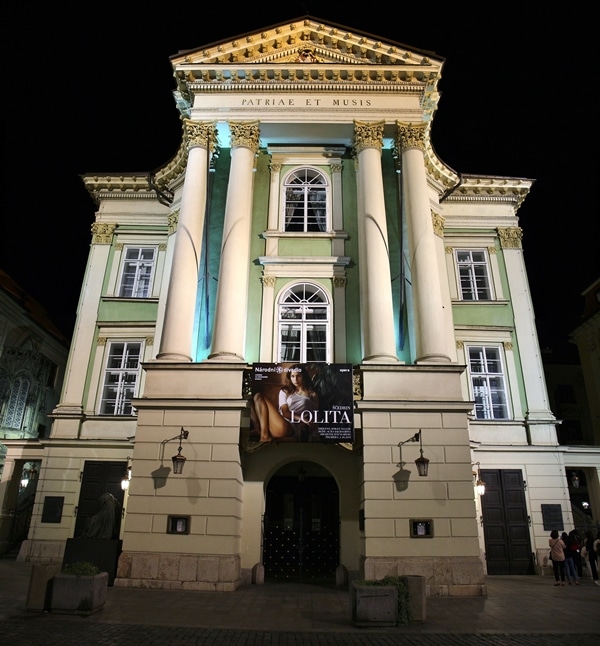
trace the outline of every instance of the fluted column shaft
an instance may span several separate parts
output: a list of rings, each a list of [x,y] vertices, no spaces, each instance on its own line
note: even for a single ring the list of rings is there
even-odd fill
[[[259,129],[258,122],[231,122],[230,126],[231,134],[231,164],[226,205],[216,306],[213,337],[209,360],[228,361],[243,361],[245,350],[245,336],[247,313],[250,241],[252,206],[254,160],[258,150],[259,138]]]
[[[410,258],[413,297],[415,309],[417,362],[451,362],[447,344],[447,334],[444,323],[447,319],[444,315],[443,303],[437,259],[435,237],[430,206],[424,157],[425,133],[425,124],[408,124],[398,123],[398,141],[402,157],[402,187],[409,234]]]
[[[355,122],[354,139],[354,146],[358,167],[357,174],[359,205],[359,229],[362,240],[359,245],[361,253],[360,271],[361,285],[361,310],[363,345],[363,362],[382,363],[397,363],[389,256],[383,181],[381,162],[381,151],[383,143],[383,123],[367,123]]]
[[[201,258],[202,242],[207,196],[207,178],[210,160],[210,152],[216,144],[216,131],[214,123],[195,123],[191,121],[185,121],[184,126],[189,148],[187,165],[167,296],[164,325],[157,360],[176,361],[192,361],[191,353],[199,267]]]

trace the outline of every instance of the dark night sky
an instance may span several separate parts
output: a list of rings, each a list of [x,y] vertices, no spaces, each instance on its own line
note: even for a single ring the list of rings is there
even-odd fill
[[[524,249],[541,345],[559,345],[580,320],[583,301],[579,293],[600,275],[598,214],[595,200],[597,167],[592,155],[596,128],[589,85],[594,77],[590,45],[581,46],[581,21],[563,14],[539,16],[527,3],[501,3],[493,16],[477,2],[471,12],[465,3],[430,10],[428,5],[393,5],[394,15],[385,16],[382,9],[344,13],[340,2],[291,2],[276,10],[233,7],[220,22],[202,3],[175,5],[151,9],[145,3],[108,2],[80,3],[78,11],[51,2],[40,8],[22,2],[5,24],[13,39],[3,69],[4,181],[0,266],[46,308],[52,320],[70,336],[89,247],[95,208],[79,177],[83,173],[147,172],[161,166],[175,154],[181,138],[180,122],[172,95],[174,84],[169,56],[307,14],[445,57],[441,94],[431,138],[439,157],[457,172],[536,179],[534,187],[518,213],[524,233]]]

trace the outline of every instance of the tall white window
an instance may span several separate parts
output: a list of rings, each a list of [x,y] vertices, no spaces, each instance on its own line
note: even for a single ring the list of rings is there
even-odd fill
[[[456,257],[458,270],[460,290],[462,300],[468,301],[483,300],[491,300],[492,296],[490,284],[487,257],[485,251],[481,250],[456,250]]]
[[[156,250],[154,247],[127,247],[125,251],[125,259],[123,265],[119,295],[120,297],[137,298],[148,298],[151,294],[152,280],[154,271]]]
[[[325,232],[327,228],[327,194],[328,186],[326,178],[323,174],[312,168],[299,168],[286,177],[284,184],[284,232]]]
[[[105,373],[100,410],[100,415],[133,415],[131,401],[135,395],[140,369],[140,363],[142,348],[142,342],[111,342],[109,346],[108,358]]]
[[[509,412],[506,382],[502,360],[501,349],[497,346],[469,346],[468,350],[469,370],[475,407],[475,419],[509,419]]]
[[[288,288],[281,296],[278,307],[279,347],[279,362],[323,362],[328,361],[330,337],[330,305],[326,293],[318,286],[306,283],[299,283]]]

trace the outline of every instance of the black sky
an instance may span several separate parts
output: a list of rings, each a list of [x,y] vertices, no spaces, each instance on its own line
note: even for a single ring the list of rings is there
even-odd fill
[[[3,64],[5,177],[0,255],[0,266],[45,306],[54,322],[70,336],[89,248],[95,208],[79,177],[85,173],[147,172],[163,165],[177,152],[182,129],[172,94],[174,84],[169,56],[306,15],[432,52],[446,58],[440,86],[442,95],[432,130],[432,142],[441,159],[458,172],[535,179],[534,187],[518,213],[524,233],[523,244],[541,344],[554,346],[566,341],[570,330],[580,321],[583,302],[579,293],[600,275],[598,214],[594,199],[597,169],[593,157],[597,107],[591,112],[590,78],[594,78],[590,46],[582,46],[580,17],[572,15],[541,16],[526,4],[501,3],[492,16],[489,5],[452,5],[436,10],[420,3],[390,5],[391,16],[380,6],[343,13],[349,5],[336,2],[290,2],[276,10],[224,6],[222,18],[206,3],[162,5],[152,10],[146,3],[81,3],[76,11],[51,4],[41,7],[24,3],[15,7],[5,26],[13,42]]]

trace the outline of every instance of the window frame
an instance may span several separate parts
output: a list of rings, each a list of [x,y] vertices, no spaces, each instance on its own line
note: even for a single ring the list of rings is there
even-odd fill
[[[119,272],[119,279],[117,292],[118,298],[139,299],[147,299],[152,297],[154,281],[158,259],[158,247],[155,245],[143,245],[130,244],[124,245]],[[135,265],[135,269],[130,294],[123,293],[128,286],[125,279],[132,272],[127,272],[128,265]],[[152,250],[152,260],[139,257],[144,250]],[[148,277],[140,277],[141,271],[146,265],[151,265]],[[143,278],[147,278],[144,291],[140,296],[139,292],[139,284],[143,284]],[[128,258],[129,253],[137,250],[138,254],[138,259]]]
[[[107,341],[102,373],[102,377],[99,394],[98,415],[102,416],[123,417],[132,417],[136,414],[130,401],[137,396],[141,377],[141,365],[144,357],[145,345],[141,339],[111,339]],[[139,346],[137,366],[133,369],[127,365],[126,348],[134,345]],[[113,401],[108,396],[109,389],[116,391],[112,412],[105,410],[108,402]],[[125,346],[123,352],[119,355],[113,354],[113,348],[119,345]],[[111,359],[120,356],[120,366],[111,366]],[[117,377],[117,382],[109,382],[110,376]],[[133,373],[134,381],[126,381]]]
[[[277,362],[313,363],[330,362],[332,354],[332,302],[330,296],[322,285],[308,281],[298,281],[288,285],[280,292],[276,305],[277,337]],[[298,328],[299,335],[298,346],[298,354],[291,356],[285,353],[286,342],[284,342],[284,325]],[[324,340],[321,345],[324,349],[322,360],[316,356],[320,342],[315,338],[312,347],[309,339],[310,327],[324,327]],[[292,309],[293,305],[300,310],[300,318],[288,318],[282,314],[284,309]],[[323,317],[307,318],[305,314],[309,313],[309,308],[316,309],[325,313]],[[301,289],[304,293],[305,298],[299,298],[298,293]],[[306,291],[311,291],[310,297],[306,298]],[[321,300],[312,300],[316,296],[320,296]],[[311,348],[315,354],[308,356]]]
[[[465,349],[469,379],[469,389],[471,398],[475,403],[473,409],[474,419],[478,421],[509,421],[513,419],[508,378],[508,368],[502,345],[490,343],[471,343],[465,345]],[[475,372],[473,368],[474,363],[472,358],[471,351],[481,350],[484,356],[482,364],[482,370]],[[496,416],[493,411],[500,406],[504,409],[505,416]],[[494,393],[502,392],[503,402],[494,401]],[[501,380],[501,388],[489,385],[491,380]],[[485,380],[485,384],[481,386],[476,386],[475,379]],[[500,369],[495,371],[490,370],[494,362],[498,364]],[[477,394],[478,389],[484,389],[483,397]],[[492,352],[496,354],[496,358],[488,357]],[[478,410],[483,412],[482,416],[478,416]]]
[[[460,301],[468,303],[473,302],[488,302],[496,300],[493,288],[492,273],[488,251],[484,248],[478,248],[458,247],[454,249],[454,258],[456,270],[457,290]],[[461,268],[467,268],[469,282],[473,296],[472,298],[466,298],[465,294],[469,292],[463,288],[463,277],[461,273]],[[485,286],[478,286],[478,282],[482,278],[477,276],[477,267],[483,267],[485,271]],[[461,262],[458,255],[461,254],[470,254],[470,262]],[[477,261],[473,260],[473,253],[480,253],[483,257],[483,261]],[[487,297],[481,294],[484,290],[487,291]]]
[[[327,173],[315,166],[298,164],[291,169],[282,177],[280,197],[281,208],[279,228],[281,232],[307,236],[331,232],[331,180]],[[288,192],[295,187],[298,194],[297,203],[302,202],[302,206],[297,206],[293,208],[303,210],[302,230],[290,229],[288,219]],[[308,182],[298,183],[293,181],[302,171],[306,175],[310,173],[314,174],[314,178],[320,178],[321,182],[317,183]],[[309,200],[310,188],[315,186],[320,188],[316,195],[322,194],[325,199]],[[316,205],[322,202],[325,212],[322,225],[319,224]],[[314,218],[310,214],[314,210]],[[314,219],[314,229],[312,221]]]

